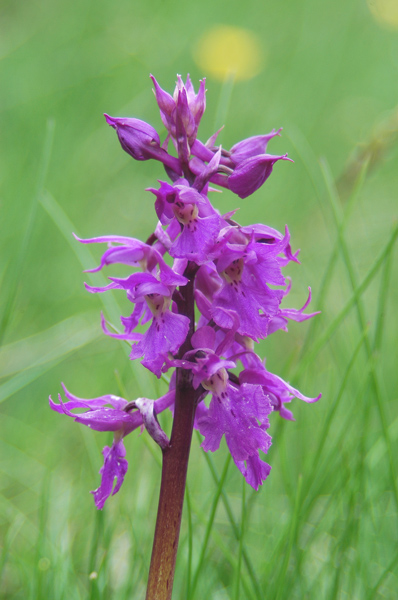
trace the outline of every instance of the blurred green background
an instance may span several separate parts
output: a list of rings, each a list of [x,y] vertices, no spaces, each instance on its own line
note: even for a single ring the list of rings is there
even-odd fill
[[[185,509],[175,583],[175,598],[348,599],[397,598],[397,517],[397,271],[396,258],[398,90],[398,5],[396,0],[313,0],[200,2],[79,0],[66,2],[3,0],[0,9],[0,114],[2,134],[0,244],[1,317],[0,384],[0,568],[3,599],[144,598],[160,480],[160,456],[145,434],[126,438],[129,471],[121,491],[98,513],[88,490],[98,487],[102,448],[112,436],[93,432],[48,410],[47,395],[56,396],[63,380],[72,392],[85,398],[113,392],[131,399],[143,395],[154,398],[167,388],[128,360],[128,347],[101,335],[100,309],[114,322],[129,309],[121,296],[97,297],[85,292],[82,270],[98,264],[101,248],[80,247],[71,234],[89,237],[113,233],[146,239],[156,225],[152,197],[143,190],[165,176],[160,163],[136,163],[121,150],[113,130],[106,125],[103,114],[144,118],[164,135],[148,75],[152,72],[164,88],[173,91],[176,73],[190,73],[194,84],[207,75],[207,108],[199,135],[203,141],[225,123],[220,141],[227,149],[240,139],[283,126],[283,136],[272,141],[268,150],[276,155],[288,151],[295,163],[276,164],[272,177],[252,198],[241,201],[227,191],[211,199],[222,212],[241,206],[237,218],[241,223],[264,222],[281,230],[288,223],[294,249],[301,248],[301,264],[284,269],[294,279],[288,306],[301,307],[311,285],[314,308],[323,312],[311,322],[291,324],[289,334],[279,332],[261,344],[269,368],[309,395],[324,394],[315,406],[293,401],[296,422],[283,422],[274,414],[270,431],[274,442],[268,456],[273,473],[257,494],[247,487],[242,508],[242,478],[233,465],[226,471],[226,444],[209,460],[194,437],[188,480],[189,506]],[[258,42],[262,70],[253,78],[224,83],[213,69],[202,70],[200,39],[216,24],[248,29]],[[215,66],[222,50],[211,46]],[[226,473],[222,491],[217,481]]]

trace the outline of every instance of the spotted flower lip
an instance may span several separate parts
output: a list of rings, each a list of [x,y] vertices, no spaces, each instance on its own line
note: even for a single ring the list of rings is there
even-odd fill
[[[120,263],[144,268],[144,272],[136,272],[125,278],[110,277],[111,283],[101,287],[85,284],[87,290],[94,294],[119,289],[126,291],[128,299],[136,305],[130,318],[122,318],[124,333],[113,333],[106,326],[105,319],[102,317],[102,329],[108,335],[133,342],[130,359],[142,358],[142,364],[159,377],[161,376],[161,370],[168,353],[175,353],[186,338],[189,326],[189,319],[185,316],[171,312],[171,298],[176,286],[185,286],[189,280],[167,265],[163,257],[156,249],[133,238],[114,236],[105,236],[83,240],[76,238],[83,243],[103,242],[123,244],[119,246],[111,246],[103,255],[100,266],[91,271],[97,271],[107,264]],[[150,318],[152,312],[152,321],[145,334],[134,332],[140,321],[145,324]]]
[[[142,358],[144,366],[160,377],[163,363],[168,353],[175,353],[185,340],[189,327],[189,320],[186,316],[175,313],[170,310],[171,296],[174,289],[163,284],[152,275],[148,273],[135,273],[126,278],[111,278],[112,283],[104,288],[95,288],[91,286],[86,286],[91,292],[102,292],[111,289],[125,289],[129,299],[139,307],[139,312],[133,313],[134,323],[124,320],[125,330],[124,334],[114,334],[107,330],[103,321],[103,329],[109,336],[136,342],[133,346],[130,356],[132,360]],[[144,301],[152,314],[152,322],[145,334],[135,333],[133,330],[144,313]]]
[[[250,485],[257,490],[270,472],[270,467],[259,458],[259,450],[267,453],[271,444],[271,438],[266,431],[269,425],[268,416],[272,412],[272,407],[268,397],[263,394],[261,386],[248,384],[243,384],[238,388],[228,383],[224,397],[213,395],[208,411],[198,419],[198,428],[204,439],[202,446],[205,451],[214,451],[218,449],[223,435],[235,463]]]
[[[207,197],[201,194],[194,188],[189,186],[187,180],[180,179],[172,185],[163,181],[159,181],[160,185],[160,189],[152,188],[146,189],[152,192],[156,196],[155,205],[155,209],[159,219],[162,224],[168,224],[175,218],[178,213],[178,206],[184,205],[197,206],[198,215],[202,217],[218,213],[211,205]]]
[[[253,489],[258,489],[270,472],[270,467],[259,458],[259,450],[267,452],[271,444],[271,438],[266,430],[269,426],[268,415],[272,412],[273,408],[269,395],[264,394],[262,386],[243,382],[240,386],[230,382],[227,370],[236,367],[236,361],[229,359],[223,359],[221,355],[231,347],[238,324],[237,314],[230,311],[230,317],[234,322],[231,334],[227,333],[217,346],[216,333],[211,326],[201,326],[191,338],[193,349],[185,354],[183,361],[176,361],[176,366],[192,370],[194,387],[202,386],[212,397],[209,407],[201,403],[196,417],[195,426],[205,438],[202,445],[205,451],[214,451],[218,449],[222,438],[224,436],[235,463]]]
[[[200,264],[208,261],[208,255],[217,238],[223,223],[221,217],[210,204],[207,198],[194,188],[190,186],[183,180],[172,185],[160,180],[160,189],[148,188],[156,197],[155,208],[158,217],[161,223],[166,224],[176,221],[180,224],[180,230],[173,242],[169,245],[168,250],[172,257],[192,260]]]
[[[143,358],[142,364],[145,366],[160,378],[163,364],[168,353],[176,353],[185,340],[188,333],[189,325],[189,320],[186,316],[174,313],[168,310],[163,310],[154,315],[152,322],[146,333],[138,343],[133,346],[130,355],[131,359]]]
[[[257,339],[266,337],[269,333],[269,323],[279,314],[279,307],[284,294],[282,289],[271,289],[271,285],[280,287],[285,285],[285,278],[282,274],[279,255],[284,253],[287,260],[296,260],[290,249],[290,235],[287,227],[284,236],[280,234],[268,238],[268,243],[263,243],[255,225],[251,228],[228,227],[221,232],[218,247],[214,252],[215,262],[217,269],[223,280],[222,286],[214,294],[212,306],[210,310],[215,321],[220,327],[229,328],[230,320],[224,309],[236,310],[239,315],[240,323],[238,332],[242,335]],[[260,229],[260,236],[265,233]]]

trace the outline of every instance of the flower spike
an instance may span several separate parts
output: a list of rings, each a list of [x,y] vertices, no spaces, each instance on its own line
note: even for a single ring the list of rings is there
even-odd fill
[[[106,316],[101,314],[101,327],[108,337],[125,340],[130,346],[129,359],[135,360],[158,377],[169,374],[169,392],[155,401],[141,397],[131,401],[110,394],[87,400],[73,395],[64,387],[66,401],[50,402],[51,409],[99,432],[112,431],[114,437],[111,446],[104,446],[100,485],[93,493],[96,506],[102,509],[107,499],[120,490],[128,468],[124,438],[136,429],[145,427],[165,457],[162,486],[160,518],[179,527],[192,426],[200,431],[204,451],[217,452],[223,437],[238,470],[253,489],[258,490],[270,474],[271,468],[263,459],[271,445],[270,427],[276,412],[284,419],[294,420],[290,405],[295,397],[309,404],[319,401],[321,394],[310,398],[265,368],[265,362],[257,355],[255,344],[281,329],[287,331],[288,321],[303,322],[319,313],[305,313],[311,299],[311,289],[302,309],[285,308],[292,282],[285,272],[292,261],[298,263],[298,251],[292,251],[289,229],[282,232],[261,223],[239,225],[233,209],[222,214],[209,198],[215,186],[228,189],[244,200],[266,183],[278,161],[291,161],[286,154],[268,154],[268,144],[281,133],[281,129],[243,139],[227,151],[218,141],[220,130],[204,143],[199,138],[199,128],[206,106],[205,79],[201,79],[197,93],[188,74],[185,81],[179,74],[172,94],[162,89],[154,76],[150,74],[161,120],[167,132],[163,141],[152,125],[136,118],[105,116],[107,122],[116,132],[123,150],[137,161],[155,160],[162,163],[170,181],[161,180],[148,189],[153,195],[157,221],[146,242],[128,236],[106,235],[77,240],[83,244],[102,243],[108,244],[97,266],[86,271],[110,270],[109,282],[103,286],[85,285],[90,293],[123,292],[133,308],[121,318],[121,328],[107,323]],[[158,422],[158,414],[167,408],[173,410],[174,420],[170,441]],[[128,271],[122,277],[115,264]]]

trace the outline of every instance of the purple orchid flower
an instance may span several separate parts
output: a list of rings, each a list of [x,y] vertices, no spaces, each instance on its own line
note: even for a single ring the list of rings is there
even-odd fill
[[[262,467],[263,462],[259,457],[259,449],[266,454],[271,445],[271,438],[266,431],[269,426],[268,416],[272,411],[272,404],[259,385],[243,384],[237,387],[217,375],[205,383],[212,392],[212,397],[207,414],[198,420],[198,427],[200,432],[205,438],[202,445],[205,451],[216,451],[224,434],[227,445],[236,465],[245,477],[247,482],[257,490],[269,473],[270,468],[267,464],[268,470]]]
[[[186,181],[182,180],[181,183],[177,182],[173,185],[161,181],[159,190],[152,188],[148,189],[156,195],[155,208],[160,222],[164,224],[176,221],[180,224],[179,233],[173,242],[169,245],[168,250],[171,256],[195,261],[198,265],[208,261],[209,250],[213,247],[222,226],[222,221],[219,214],[211,205],[207,197],[202,195],[194,188],[188,186]],[[171,227],[167,232],[172,231]]]
[[[105,319],[102,317],[102,326],[105,333],[109,336],[136,342],[130,355],[130,359],[143,358],[142,363],[159,377],[164,360],[168,353],[175,353],[186,338],[189,326],[187,317],[172,312],[172,295],[177,285],[184,286],[188,282],[187,278],[177,272],[167,265],[161,253],[156,249],[133,238],[118,236],[106,236],[82,240],[74,236],[83,243],[120,243],[120,246],[110,246],[102,257],[100,265],[88,272],[95,272],[110,264],[119,263],[142,268],[144,273],[135,273],[126,278],[111,278],[111,283],[103,287],[97,287],[86,284],[86,289],[92,293],[99,293],[114,289],[126,289],[128,299],[136,305],[130,317],[121,317],[125,332],[121,334],[111,332],[106,328]],[[145,334],[133,332],[140,322],[144,324],[152,318],[151,325]]]
[[[139,427],[145,425],[151,435],[167,443],[156,419],[156,415],[172,405],[174,401],[175,392],[171,391],[156,401],[141,399],[131,403],[120,397],[113,395],[106,395],[91,399],[85,399],[75,396],[62,384],[68,402],[63,403],[59,394],[59,404],[54,403],[50,395],[49,402],[51,409],[58,413],[66,415],[96,431],[109,431],[114,432],[114,439],[111,447],[105,446],[103,450],[104,463],[99,472],[101,476],[101,484],[96,490],[92,491],[97,508],[102,509],[108,497],[117,493],[120,489],[125,477],[129,465],[125,458],[126,452],[123,442],[124,437]],[[75,409],[86,409],[86,412],[76,414],[71,411]],[[138,408],[136,412],[131,411]],[[109,403],[112,408],[108,407]]]
[[[132,348],[130,359],[142,358],[142,364],[158,376],[161,377],[161,368],[168,353],[174,354],[183,343],[187,335],[189,327],[189,320],[186,316],[175,313],[171,310],[173,286],[166,286],[149,273],[135,273],[126,278],[110,278],[112,283],[104,287],[94,287],[86,284],[86,288],[93,293],[103,292],[112,289],[123,289],[127,291],[127,296],[136,306],[130,318],[121,318],[126,330],[123,334],[116,334],[109,331],[106,327],[104,318],[102,322],[104,332],[112,337],[137,342]],[[150,319],[150,315],[153,315],[151,325],[145,334],[135,333],[134,330],[141,318],[143,325]]]
[[[291,252],[289,241],[290,237],[287,227],[284,236],[273,230],[267,231],[254,225],[249,228],[230,227],[221,232],[218,245],[214,252],[217,269],[224,283],[213,296],[213,306],[211,310],[214,319],[219,326],[224,328],[229,326],[229,317],[225,314],[225,309],[235,310],[239,313],[240,325],[238,332],[242,335],[255,339],[267,337],[269,323],[279,312],[279,306],[284,296],[284,290],[270,288],[270,285],[277,286],[285,286],[285,279],[281,271],[281,262],[279,256],[282,252],[288,261],[297,259]]]
[[[195,425],[204,437],[202,446],[205,451],[217,451],[223,435],[236,465],[253,488],[257,490],[269,473],[270,467],[259,458],[259,450],[267,452],[271,444],[271,438],[266,431],[269,426],[268,416],[273,408],[268,396],[264,394],[261,385],[243,384],[238,386],[229,379],[228,370],[237,366],[233,360],[222,358],[222,354],[231,346],[238,323],[237,313],[230,312],[230,317],[234,322],[234,326],[230,331],[223,334],[221,343],[216,345],[216,331],[210,326],[200,327],[191,338],[193,349],[184,355],[182,360],[174,361],[173,364],[192,371],[194,388],[201,387],[213,396],[208,409],[202,402],[196,418]]]

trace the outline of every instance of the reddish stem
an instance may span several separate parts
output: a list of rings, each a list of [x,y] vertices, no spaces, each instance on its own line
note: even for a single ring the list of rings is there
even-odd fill
[[[173,425],[169,446],[163,450],[163,459],[161,484],[157,519],[146,596],[146,600],[171,600],[183,505],[187,471],[196,405],[198,398],[198,391],[193,388],[191,375],[189,371],[178,368],[176,375],[176,393]],[[184,314],[190,318],[190,331],[179,353],[180,358],[191,347],[190,340],[194,330],[193,263],[186,268],[185,276],[191,276],[189,284],[180,289],[179,296],[176,300],[180,314]]]

